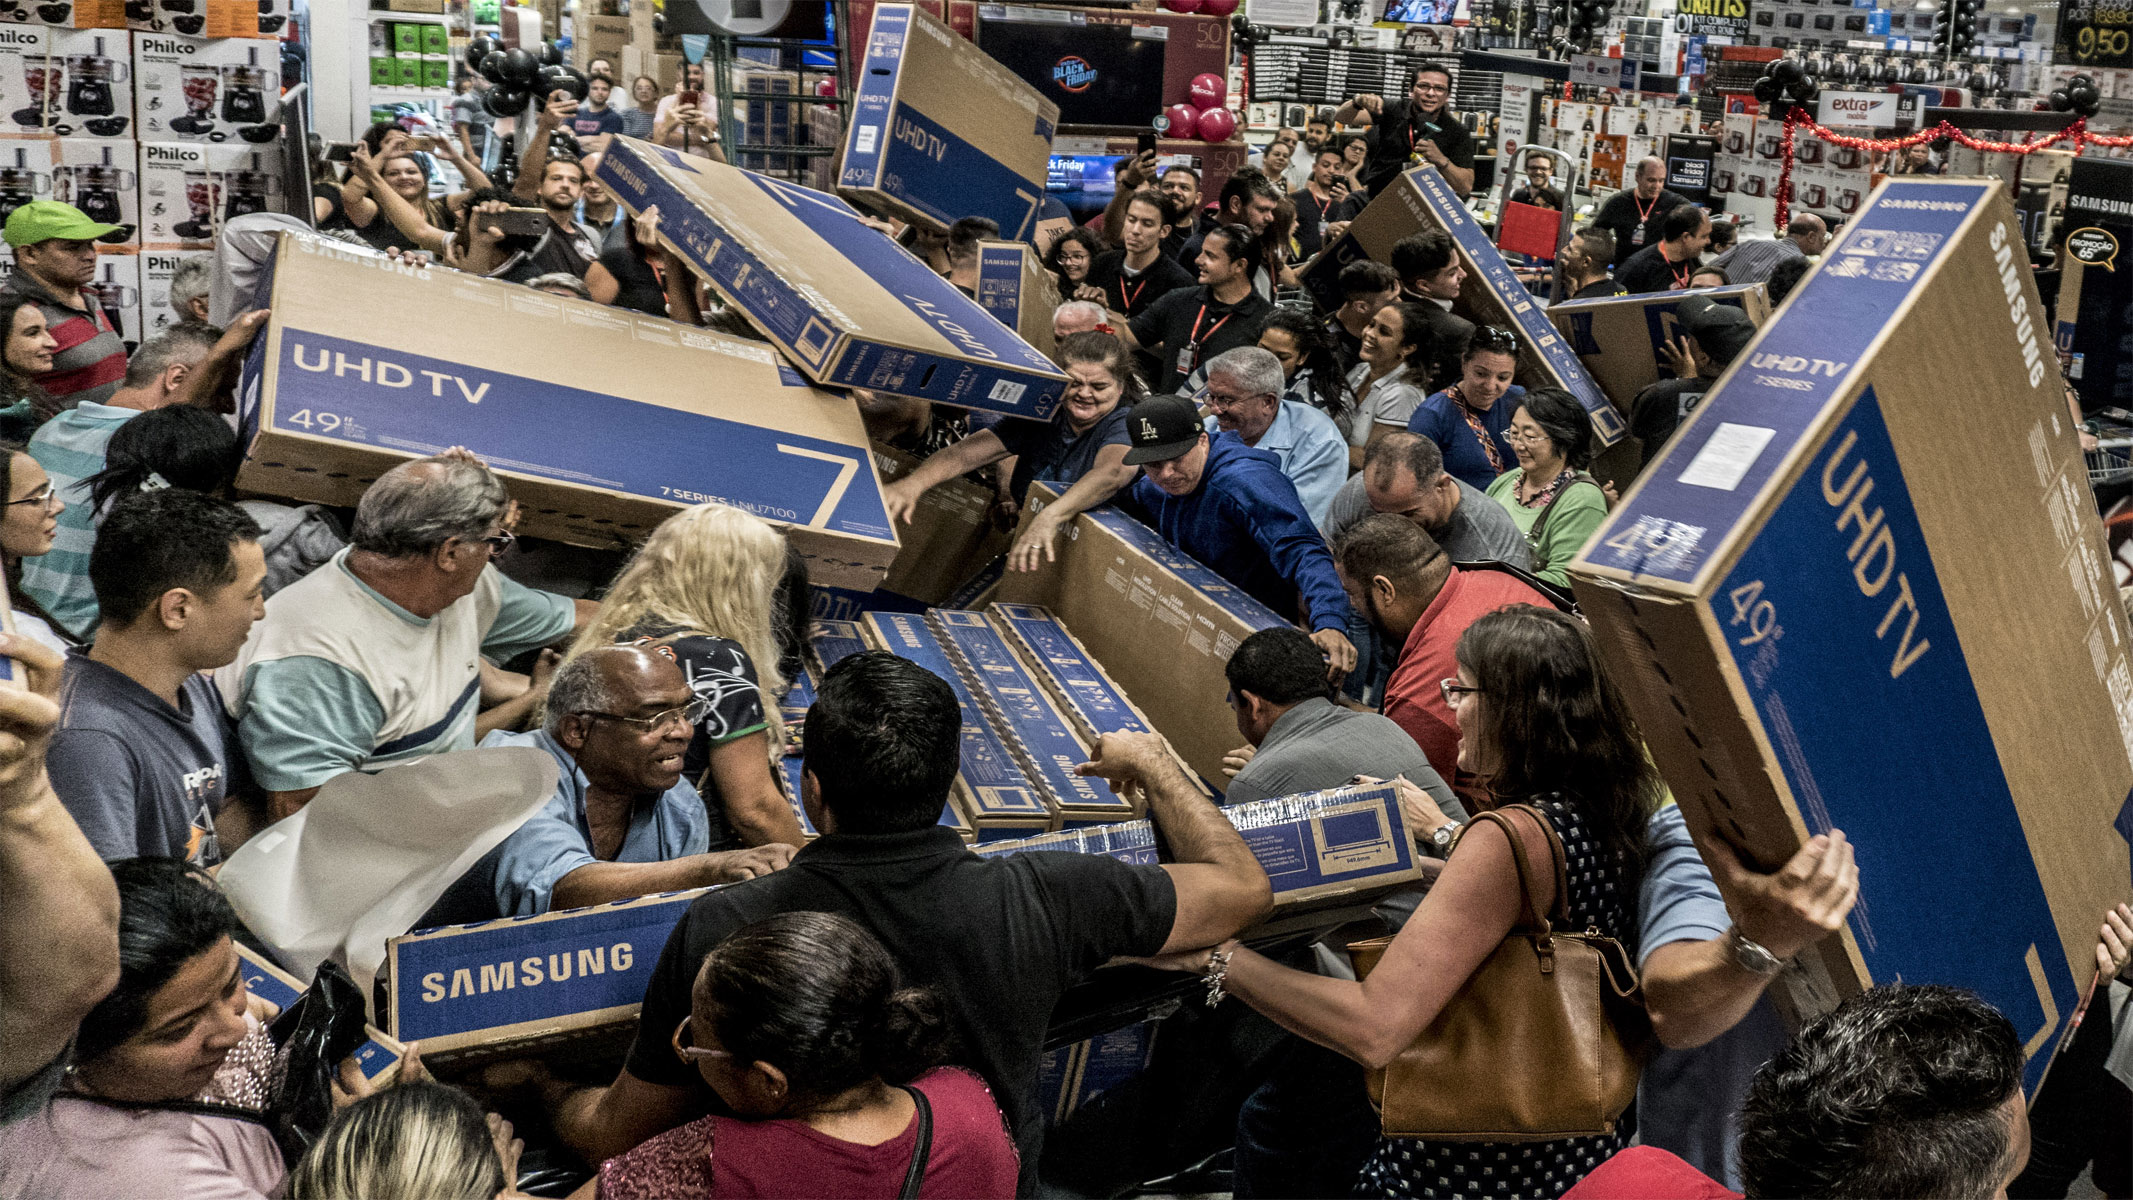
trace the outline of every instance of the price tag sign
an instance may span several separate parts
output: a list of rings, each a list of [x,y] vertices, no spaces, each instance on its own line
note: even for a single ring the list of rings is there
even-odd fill
[[[2078,68],[2133,69],[2133,9],[2121,0],[2062,0],[2054,54],[2057,62]]]

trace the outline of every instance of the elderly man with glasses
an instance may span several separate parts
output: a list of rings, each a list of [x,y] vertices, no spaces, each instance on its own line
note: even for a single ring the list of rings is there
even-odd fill
[[[696,698],[675,663],[654,651],[632,645],[596,647],[563,664],[551,684],[543,729],[528,733],[493,733],[481,745],[531,747],[549,752],[559,767],[558,787],[547,805],[469,869],[417,923],[423,927],[547,913],[649,894],[746,880],[784,868],[796,849],[783,843],[707,854],[710,830],[703,798],[682,776],[683,754],[710,701]]]
[[[1324,527],[1329,506],[1347,477],[1348,456],[1346,438],[1330,417],[1308,404],[1283,398],[1284,380],[1280,361],[1270,352],[1254,345],[1227,350],[1209,363],[1205,401],[1209,414],[1204,423],[1209,434],[1235,433],[1247,446],[1275,454],[1314,525]]]
[[[476,744],[484,658],[499,662],[569,637],[598,606],[523,587],[491,565],[511,545],[514,511],[502,481],[473,455],[457,450],[403,464],[379,476],[359,501],[350,546],[311,574],[273,595],[238,658],[215,679],[259,788],[268,794],[270,818],[278,820],[304,806],[327,780],[348,770],[370,770]]]

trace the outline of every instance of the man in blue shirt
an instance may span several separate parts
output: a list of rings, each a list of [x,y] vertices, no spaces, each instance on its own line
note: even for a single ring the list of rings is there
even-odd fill
[[[1158,533],[1175,546],[1286,618],[1307,617],[1312,639],[1326,654],[1335,679],[1354,667],[1356,651],[1343,632],[1351,611],[1329,552],[1277,457],[1249,446],[1231,433],[1208,434],[1191,402],[1172,394],[1148,398],[1134,409],[1128,425],[1132,444],[1123,461],[1145,471],[1130,492]]]
[[[682,776],[683,757],[706,702],[697,698],[673,661],[639,646],[617,645],[592,649],[565,664],[551,684],[543,730],[525,734],[495,732],[483,746],[526,746],[549,751],[559,766],[557,791],[546,806],[467,871],[419,921],[424,927],[547,913],[655,893],[745,880],[783,868],[796,848],[776,843],[744,850],[708,854],[709,827],[704,800]]]
[[[1312,524],[1323,529],[1331,502],[1347,478],[1348,454],[1346,438],[1329,416],[1308,404],[1283,399],[1284,381],[1280,360],[1260,346],[1245,346],[1224,352],[1209,363],[1206,399],[1212,415],[1206,420],[1207,433],[1233,432],[1247,445],[1274,455],[1296,491]]]

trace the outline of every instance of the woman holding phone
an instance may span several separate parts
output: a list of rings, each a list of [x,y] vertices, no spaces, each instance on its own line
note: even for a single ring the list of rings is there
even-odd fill
[[[690,154],[724,162],[716,111],[709,101],[705,86],[705,69],[701,63],[684,63],[675,92],[660,99],[655,114],[651,140],[657,144]]]

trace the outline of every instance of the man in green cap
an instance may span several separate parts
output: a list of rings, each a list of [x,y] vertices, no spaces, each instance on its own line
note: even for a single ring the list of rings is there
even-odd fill
[[[118,388],[127,368],[127,354],[115,324],[85,288],[94,281],[97,267],[96,239],[118,231],[121,227],[94,221],[72,205],[41,199],[16,208],[5,221],[4,239],[14,252],[16,269],[3,285],[7,291],[36,301],[58,346],[52,369],[35,380],[51,398],[53,413],[85,401],[106,402]]]

